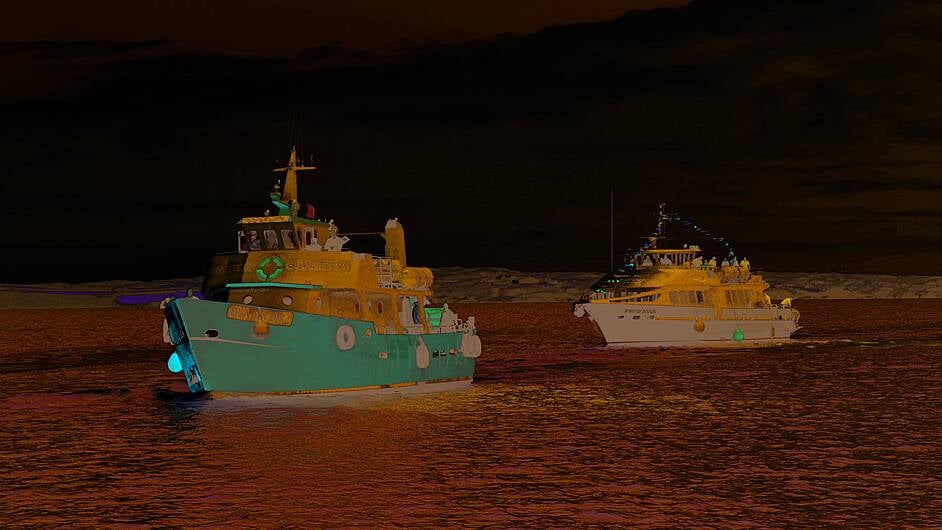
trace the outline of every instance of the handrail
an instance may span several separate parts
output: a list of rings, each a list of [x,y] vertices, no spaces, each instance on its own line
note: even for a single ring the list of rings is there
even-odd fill
[[[234,283],[229,283],[225,284],[225,288],[265,288],[269,287],[314,290],[321,290],[323,286],[314,284],[302,284],[278,282],[238,282]]]

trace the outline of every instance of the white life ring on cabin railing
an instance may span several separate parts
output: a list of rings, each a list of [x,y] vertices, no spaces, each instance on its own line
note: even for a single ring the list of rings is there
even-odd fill
[[[482,344],[479,336],[475,334],[465,334],[462,338],[461,348],[462,350],[462,356],[470,358],[476,358],[480,356],[482,352]]]
[[[355,346],[356,338],[354,330],[350,325],[345,324],[338,327],[336,334],[336,341],[338,349],[342,351],[346,351],[351,349]]]
[[[417,368],[424,369],[428,367],[430,363],[430,353],[428,348],[422,339],[419,339],[415,349],[416,363]]]

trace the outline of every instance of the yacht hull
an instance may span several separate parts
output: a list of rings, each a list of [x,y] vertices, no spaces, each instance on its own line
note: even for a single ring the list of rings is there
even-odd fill
[[[712,308],[685,307],[645,304],[615,303],[583,303],[575,305],[574,311],[577,316],[583,313],[594,322],[608,343],[642,343],[653,344],[708,343],[778,340],[788,339],[798,328],[798,311],[788,308],[722,309],[719,314]]]
[[[472,380],[477,356],[481,342],[468,340],[474,331],[406,334],[379,334],[372,322],[295,312],[270,310],[244,305],[184,298],[171,301],[166,306],[167,331],[164,338],[174,346],[175,361],[192,392],[258,393],[293,393],[373,390]],[[477,351],[467,351],[469,343],[475,343]],[[257,319],[245,319],[254,312],[261,316]]]

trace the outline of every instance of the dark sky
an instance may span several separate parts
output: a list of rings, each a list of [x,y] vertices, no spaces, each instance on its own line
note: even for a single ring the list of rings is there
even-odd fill
[[[21,41],[51,40],[56,41],[96,40],[128,41],[135,40],[171,40],[182,47],[207,51],[259,55],[292,54],[301,49],[333,41],[342,41],[348,46],[360,49],[380,49],[401,39],[420,41],[430,38],[444,42],[458,42],[476,39],[489,39],[501,33],[532,33],[547,26],[613,19],[631,9],[684,6],[687,0],[476,0],[441,1],[437,0],[349,0],[329,2],[313,2],[309,0],[202,0],[194,2],[156,2],[152,0],[86,0],[81,2],[47,1],[40,0],[6,5],[0,27],[4,40]]]
[[[492,1],[447,12],[428,1],[402,12],[390,1],[368,12],[363,2],[326,10],[285,2],[274,8],[247,2],[223,2],[195,13],[158,9],[150,2],[97,2],[56,10],[39,1],[4,18],[0,59],[7,77],[0,91],[0,169],[7,234],[0,281],[69,280],[200,275],[211,252],[234,247],[235,219],[264,210],[273,161],[296,142],[322,169],[303,180],[301,193],[348,231],[380,230],[387,217],[398,216],[405,224],[411,261],[429,265],[503,266],[530,270],[603,270],[608,264],[608,192],[616,189],[616,246],[627,247],[652,228],[652,212],[661,199],[728,239],[758,267],[773,270],[936,273],[942,268],[942,101],[941,38],[942,7],[923,2],[847,2],[699,0],[673,9],[619,13],[645,3],[524,2],[511,13]]]

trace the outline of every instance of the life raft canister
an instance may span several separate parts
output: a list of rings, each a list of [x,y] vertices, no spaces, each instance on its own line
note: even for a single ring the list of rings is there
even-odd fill
[[[463,335],[461,344],[462,356],[470,358],[476,358],[480,356],[482,352],[482,344],[479,336],[475,334],[469,334],[467,333]]]
[[[270,255],[261,260],[258,264],[255,270],[257,277],[262,281],[272,281],[281,276],[284,271],[284,262],[278,255]],[[275,268],[271,273],[267,273],[266,270],[270,264],[274,264]]]
[[[339,350],[344,351],[352,349],[355,345],[356,339],[354,329],[349,325],[345,324],[338,327],[336,334],[336,343]]]
[[[420,337],[415,349],[416,361],[416,366],[420,369],[424,369],[428,367],[430,363],[430,353],[428,348],[423,341]]]

